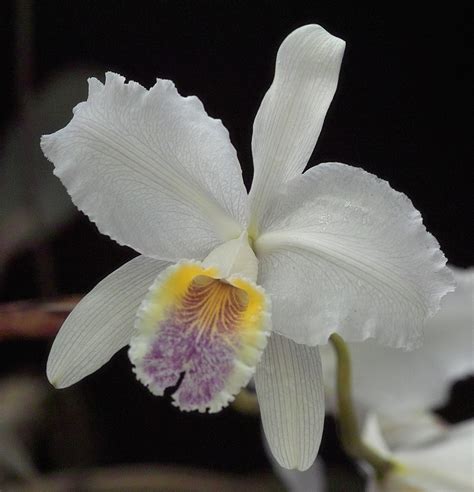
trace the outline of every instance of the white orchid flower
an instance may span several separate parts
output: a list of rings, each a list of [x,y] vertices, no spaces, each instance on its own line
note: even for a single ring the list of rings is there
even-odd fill
[[[401,413],[396,415],[370,412],[366,415],[366,418],[371,415],[377,416],[372,418],[376,418],[385,443],[388,448],[393,450],[400,448],[406,449],[419,446],[429,441],[436,439],[440,439],[445,433],[449,431],[450,426],[443,421],[438,415],[430,411],[419,411],[417,412]]]
[[[447,428],[444,432],[440,433],[438,424],[434,422],[433,434],[439,436],[429,440],[425,440],[417,446],[413,446],[414,438],[410,435],[409,446],[405,447],[401,445],[395,449],[388,448],[376,416],[373,414],[368,416],[364,431],[364,441],[380,454],[394,463],[394,467],[384,478],[380,483],[373,476],[368,483],[367,492],[472,492],[474,488],[474,475],[473,471],[474,457],[474,419]],[[426,436],[426,422],[421,431]],[[410,426],[412,432],[417,433],[416,427]]]
[[[52,384],[67,387],[101,367],[119,349],[130,344],[129,355],[138,379],[158,396],[184,376],[173,398],[182,410],[217,411],[229,403],[254,374],[265,433],[277,461],[287,468],[307,469],[313,462],[320,443],[324,414],[323,389],[318,348],[335,331],[352,341],[373,337],[383,344],[410,348],[419,345],[424,319],[437,311],[441,297],[453,286],[437,241],[426,232],[420,216],[406,196],[391,189],[386,182],[359,169],[337,163],[321,164],[302,174],[315,145],[337,84],[345,43],[314,24],[291,32],[279,49],[274,80],[261,105],[254,123],[252,145],[255,172],[250,194],[246,193],[236,152],[221,121],[209,118],[197,97],[181,97],[172,82],[159,79],[150,90],[109,72],[104,83],[89,79],[89,99],[75,108],[73,120],[63,129],[42,139],[42,148],[75,203],[107,235],[141,254],[99,283],[66,320],[53,345],[46,370]]]
[[[451,385],[457,380],[474,373],[473,341],[474,331],[474,313],[473,309],[474,289],[474,268],[463,269],[450,266],[457,285],[455,292],[449,293],[442,301],[440,311],[427,322],[424,332],[423,346],[417,350],[409,352],[383,347],[371,341],[349,344],[352,366],[353,385],[352,390],[355,403],[360,412],[374,411],[398,418],[402,416],[405,420],[413,417],[445,403],[448,397]],[[331,347],[327,346],[321,349],[327,403],[330,407],[334,407],[336,361]]]

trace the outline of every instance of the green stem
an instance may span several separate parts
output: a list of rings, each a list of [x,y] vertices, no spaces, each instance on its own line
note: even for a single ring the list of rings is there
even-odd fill
[[[331,334],[330,341],[335,351],[337,360],[337,386],[336,391],[339,410],[338,420],[340,431],[340,436],[343,447],[350,456],[367,461],[375,470],[378,479],[382,479],[393,466],[391,462],[382,457],[372,449],[363,443],[360,434],[359,427],[352,401],[351,380],[351,362],[348,348],[342,337],[336,334]]]

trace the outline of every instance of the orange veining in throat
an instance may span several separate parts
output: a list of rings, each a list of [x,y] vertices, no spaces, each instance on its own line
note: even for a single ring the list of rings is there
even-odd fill
[[[235,287],[224,281],[201,275],[193,279],[188,289],[181,302],[181,306],[177,311],[178,316],[184,325],[198,329],[201,333],[205,331],[212,335],[212,332],[218,331],[222,333],[231,333],[239,323],[248,304],[248,296],[245,291]]]

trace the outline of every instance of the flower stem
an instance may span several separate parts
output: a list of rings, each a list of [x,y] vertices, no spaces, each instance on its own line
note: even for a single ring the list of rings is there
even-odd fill
[[[347,453],[354,458],[363,460],[369,463],[374,469],[378,479],[381,480],[394,465],[363,443],[361,438],[358,424],[352,400],[351,381],[351,365],[350,354],[347,346],[342,337],[336,334],[331,334],[330,341],[335,351],[337,360],[337,383],[336,388],[339,414],[338,421],[340,432],[340,436],[342,444]]]

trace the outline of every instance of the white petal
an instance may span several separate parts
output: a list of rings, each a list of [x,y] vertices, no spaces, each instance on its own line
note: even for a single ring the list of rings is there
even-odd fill
[[[432,318],[428,319],[425,327],[423,345],[417,351],[407,352],[381,346],[370,340],[360,343],[349,344],[353,371],[353,396],[359,408],[375,410],[394,415],[398,415],[402,412],[424,411],[442,405],[448,397],[452,383],[474,372],[473,344],[474,326],[473,298],[474,290],[474,269],[464,270],[452,268],[457,285],[455,292],[448,293],[442,300],[440,311]],[[335,392],[335,358],[331,347],[320,347],[323,366],[325,385],[330,402]]]
[[[364,442],[398,465],[393,470],[382,483],[376,483],[372,480],[368,490],[375,491],[400,492],[408,490],[415,490],[421,492],[471,492],[473,488],[473,474],[474,450],[473,446],[474,432],[474,420],[451,426],[440,438],[411,449],[392,451],[387,448],[376,415],[370,415],[366,423],[364,431]]]
[[[250,194],[252,202],[252,217],[257,224],[273,195],[280,185],[301,173],[307,164],[318,139],[327,111],[336,90],[341,62],[346,42],[333,36],[318,25],[307,25],[292,32],[283,42],[278,52],[274,80],[263,100],[254,123],[252,146],[254,161],[254,177]]]
[[[366,418],[363,425],[362,434],[362,439],[364,443],[368,445],[382,457],[388,459],[390,459],[392,453],[384,439],[377,414],[373,413],[369,413]]]
[[[385,345],[410,348],[419,345],[424,320],[438,310],[441,297],[453,289],[452,273],[445,266],[446,260],[433,236],[428,233],[422,223],[421,216],[406,196],[391,189],[388,183],[362,170],[341,164],[320,164],[289,184],[288,190],[266,215],[262,235],[255,243],[260,270],[259,282],[273,297],[274,330],[300,343],[323,344],[335,330],[348,341],[358,341],[373,337]]]
[[[55,172],[69,191],[76,205],[94,221],[102,232],[148,256],[172,260],[184,258],[202,258],[215,246],[224,240],[238,237],[246,216],[246,194],[235,150],[221,121],[209,118],[197,97],[181,97],[171,81],[158,79],[154,87],[148,91],[135,82],[125,83],[124,77],[108,72],[103,86],[97,79],[89,79],[89,99],[75,107],[73,119],[65,128],[42,139],[42,148],[45,154],[55,165]]]
[[[441,439],[448,432],[449,426],[437,415],[429,411],[424,412],[420,412],[388,414],[378,414],[378,419],[384,439],[387,445],[391,450],[415,448],[435,439]]]
[[[48,359],[47,370],[48,379],[55,386],[59,388],[70,386],[98,369],[104,364],[120,349],[129,343],[132,335],[135,317],[139,306],[158,273],[169,265],[169,263],[140,256],[122,266],[103,280],[87,295],[81,301],[65,321],[54,342]]]
[[[277,462],[283,467],[303,471],[309,468],[315,460],[321,440],[324,420],[324,399],[321,364],[318,348],[299,345],[284,337],[273,334],[269,341],[255,375],[255,382],[264,431],[270,448]]]
[[[474,419],[451,427],[451,431],[440,441],[415,450],[398,451],[393,455],[397,461],[405,465],[409,474],[408,484],[416,486],[427,492],[444,492],[448,490],[452,492],[472,492],[474,485],[473,465],[474,461]]]
[[[455,292],[448,294],[443,300],[440,311],[429,323],[426,329],[428,336],[423,348],[423,353],[437,359],[437,366],[443,371],[446,382],[451,382],[474,372],[473,342],[474,330],[474,268],[463,269],[450,266],[456,283],[456,288]],[[443,385],[443,379],[439,382]]]

